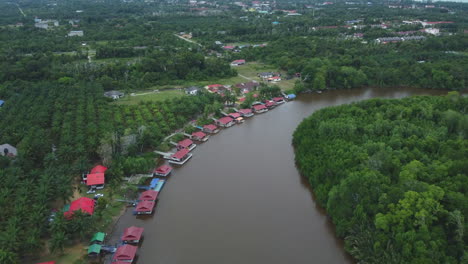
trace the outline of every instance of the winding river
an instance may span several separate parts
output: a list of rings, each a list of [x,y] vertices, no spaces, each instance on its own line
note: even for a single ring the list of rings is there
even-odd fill
[[[329,106],[339,105],[376,97],[397,98],[421,94],[430,95],[447,94],[443,91],[412,89],[388,89],[366,88],[362,89],[328,91],[321,94],[300,95],[297,100],[282,105],[271,111],[247,119],[245,123],[223,130],[195,149],[193,158],[183,166],[174,170],[160,195],[155,214],[151,217],[136,219],[129,210],[121,217],[111,238],[111,242],[116,242],[123,229],[132,225],[144,227],[144,239],[138,251],[138,264],[232,264],[339,263],[353,263],[352,259],[343,251],[343,242],[335,237],[333,227],[323,210],[316,205],[312,192],[307,183],[299,174],[295,166],[293,149],[291,143],[292,133],[301,120],[317,110]]]

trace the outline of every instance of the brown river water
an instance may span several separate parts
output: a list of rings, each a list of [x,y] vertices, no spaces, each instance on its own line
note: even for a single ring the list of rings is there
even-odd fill
[[[111,243],[116,243],[124,228],[134,225],[144,227],[144,239],[138,250],[138,264],[253,264],[350,263],[354,262],[343,249],[343,242],[334,235],[333,225],[321,208],[315,203],[311,189],[295,168],[293,148],[291,144],[293,132],[300,122],[315,111],[325,107],[339,105],[376,97],[389,98],[398,98],[414,95],[446,95],[446,91],[400,88],[388,89],[366,88],[362,89],[328,91],[321,94],[308,94],[299,96],[296,100],[282,105],[268,112],[251,117],[244,123],[221,131],[192,151],[194,155],[184,166],[175,169],[161,192],[154,216],[136,219],[129,208],[119,220],[111,237]]]

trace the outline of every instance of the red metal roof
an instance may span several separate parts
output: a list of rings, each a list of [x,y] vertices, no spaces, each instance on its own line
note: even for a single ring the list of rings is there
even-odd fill
[[[205,125],[204,128],[207,129],[212,130],[216,130],[217,128],[217,126],[212,124],[208,124],[210,125]]]
[[[104,184],[105,182],[105,178],[104,173],[94,173],[92,174],[88,174],[87,176],[86,185],[88,186]]]
[[[105,172],[108,168],[104,166],[100,165],[95,166],[91,171],[90,174],[99,173],[105,173]]]
[[[171,167],[167,165],[163,165],[154,170],[154,172],[162,174],[166,174],[168,172],[172,170],[172,167]]]
[[[250,109],[241,109],[237,112],[244,114],[252,113],[252,110]]]
[[[252,107],[256,110],[260,110],[268,108],[264,105],[260,104],[259,105],[255,105]]]
[[[137,248],[136,246],[128,245],[124,245],[117,248],[116,252],[113,257],[113,261],[125,261],[132,260],[134,259],[136,254]]]
[[[239,59],[241,60],[234,60],[231,64],[241,63],[245,63],[246,61],[243,59]]]
[[[275,104],[275,103],[271,101],[267,101],[265,104],[266,107],[274,106]]]
[[[240,113],[239,113],[230,113],[229,116],[235,119],[242,116],[241,115]]]
[[[123,234],[121,238],[121,240],[125,241],[126,240],[140,240],[142,236],[144,229],[144,228],[132,226],[130,227],[125,229]]]
[[[156,200],[158,196],[158,192],[153,190],[147,190],[149,191],[142,192],[138,200],[143,201],[154,201]]]
[[[275,97],[274,96],[273,101],[278,102],[280,101],[284,101],[285,100],[281,97]]]
[[[81,210],[85,213],[87,213],[91,215],[94,213],[94,208],[95,204],[94,200],[86,197],[82,197],[78,199],[71,202],[70,207],[68,211],[64,213],[66,217],[68,217],[72,216],[74,211]]]
[[[228,117],[223,117],[217,120],[218,122],[225,125],[225,124],[229,124],[228,123],[233,121],[233,119],[231,117],[227,116]]]
[[[220,84],[211,84],[213,85],[209,85],[206,87],[211,88],[218,88],[224,86]]]
[[[190,152],[188,149],[183,149],[178,151],[173,155],[172,156],[172,157],[180,160],[181,159]]]
[[[194,143],[193,142],[193,141],[189,139],[185,139],[183,140],[178,142],[178,147],[187,148]]]
[[[139,212],[143,212],[152,211],[155,205],[155,202],[151,201],[142,201],[137,204],[135,211]]]
[[[200,131],[199,131],[192,133],[193,138],[194,137],[198,137],[197,138],[201,139],[207,136],[206,135],[206,134]]]

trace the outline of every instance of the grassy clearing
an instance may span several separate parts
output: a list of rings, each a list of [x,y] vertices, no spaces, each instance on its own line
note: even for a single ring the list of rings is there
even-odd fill
[[[185,93],[181,90],[162,90],[159,92],[153,92],[153,90],[149,90],[151,91],[145,91],[137,92],[136,91],[135,96],[128,95],[121,99],[116,101],[115,104],[117,104],[126,105],[139,104],[144,101],[163,101],[169,99],[180,97],[185,95]]]

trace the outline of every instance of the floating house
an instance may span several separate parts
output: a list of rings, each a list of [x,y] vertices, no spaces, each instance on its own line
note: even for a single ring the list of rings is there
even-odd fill
[[[276,105],[282,104],[286,102],[285,101],[282,97],[274,97],[272,100],[274,101]]]
[[[82,212],[86,214],[93,215],[94,212],[95,202],[92,198],[82,197],[73,201],[72,201],[70,205],[64,213],[65,217],[69,219],[72,218],[74,212],[77,211],[81,210]]]
[[[188,160],[192,157],[192,155],[188,149],[184,149],[177,151],[175,154],[171,155],[168,159],[169,163],[177,164],[178,165],[182,165]]]
[[[191,134],[192,139],[203,142],[207,141],[209,138],[209,136],[203,132],[199,131],[195,132]]]
[[[105,238],[105,236],[106,234],[102,232],[98,232],[96,233],[95,233],[90,241],[91,244],[102,244]]]
[[[154,202],[156,201],[158,196],[158,192],[153,190],[149,190],[142,192],[138,199],[140,201],[150,201]],[[155,186],[156,188],[156,185]]]
[[[265,105],[261,104],[257,104],[259,105],[254,105],[252,108],[254,112],[258,114],[259,113],[263,113],[268,111],[268,109]]]
[[[223,117],[217,120],[216,119],[216,124],[222,127],[226,128],[230,127],[234,125],[234,119],[230,118],[232,117],[226,116],[228,117]]]
[[[196,146],[192,140],[188,139],[184,139],[184,140],[178,142],[176,146],[177,150],[188,149],[190,151],[192,151]]]
[[[172,167],[171,167],[167,165],[162,165],[153,171],[153,176],[157,176],[164,177],[168,176],[172,171]]]
[[[243,123],[245,121],[240,113],[236,112],[234,113],[230,113],[228,116],[232,118],[237,124]]]
[[[155,206],[155,202],[153,201],[142,201],[138,203],[134,211],[134,214],[137,215],[145,215],[152,214]]]
[[[118,248],[117,249],[112,259],[113,262],[132,263],[135,258],[136,254],[137,248],[136,246],[128,245],[123,245]]]
[[[269,109],[271,109],[275,107],[276,105],[277,104],[273,101],[269,100],[267,100],[264,105]]]
[[[241,109],[237,112],[241,114],[241,116],[247,118],[245,117],[250,117],[254,115],[251,109]]]
[[[130,227],[125,229],[123,234],[121,238],[122,242],[128,244],[138,244],[140,241],[141,240],[144,229],[144,228],[132,226]]]
[[[212,124],[207,125],[203,126],[203,127],[202,131],[207,133],[214,134],[219,132],[219,130],[216,125]]]

